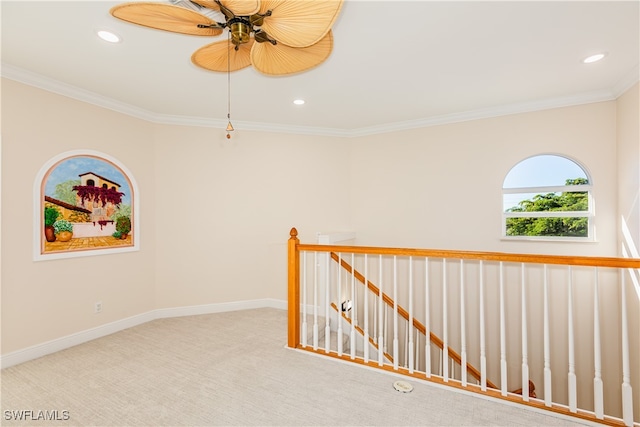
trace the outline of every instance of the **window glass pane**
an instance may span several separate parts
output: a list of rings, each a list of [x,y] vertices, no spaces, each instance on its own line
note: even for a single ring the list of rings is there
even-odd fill
[[[580,178],[588,179],[584,170],[573,161],[562,156],[550,155],[540,155],[525,159],[512,168],[505,179],[503,188],[517,188],[530,187],[553,186],[561,186],[566,185],[566,180]]]
[[[588,218],[584,217],[563,217],[559,218],[506,218],[506,236],[546,236],[569,237],[588,237]]]
[[[527,193],[503,194],[503,208],[505,212],[553,212],[576,211],[589,211],[588,192],[556,192],[543,194]]]
[[[503,208],[504,212],[519,211],[515,210],[520,206],[520,203],[528,200],[532,200],[538,193],[515,193],[513,194],[503,194]]]

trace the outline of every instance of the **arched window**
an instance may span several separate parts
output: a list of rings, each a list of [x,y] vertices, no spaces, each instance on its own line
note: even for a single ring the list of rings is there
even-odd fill
[[[86,183],[87,186],[93,186],[91,187],[95,186],[95,181],[92,179],[88,179]]]
[[[593,202],[591,193],[592,183],[587,173],[577,162],[563,156],[545,154],[527,158],[515,165],[508,173],[503,184],[503,238],[564,240],[571,239],[594,240],[593,223]]]
[[[105,182],[102,186],[102,188],[107,189],[108,189],[108,186]]]

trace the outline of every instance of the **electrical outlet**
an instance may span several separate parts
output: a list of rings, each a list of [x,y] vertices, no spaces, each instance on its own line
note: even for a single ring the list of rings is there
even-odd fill
[[[102,303],[103,302],[100,301],[96,302],[94,308],[94,312],[97,314],[102,312]]]

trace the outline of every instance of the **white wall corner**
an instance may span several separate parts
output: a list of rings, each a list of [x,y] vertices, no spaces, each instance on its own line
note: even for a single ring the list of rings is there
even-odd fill
[[[353,240],[357,237],[355,232],[317,232],[316,235],[318,244],[327,244],[342,243]]]

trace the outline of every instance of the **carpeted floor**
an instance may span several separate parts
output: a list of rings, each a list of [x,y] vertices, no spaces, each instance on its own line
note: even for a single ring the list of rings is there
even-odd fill
[[[398,392],[392,387],[397,377],[380,372],[314,356],[286,348],[286,311],[274,309],[259,309],[224,313],[157,320],[32,361],[2,370],[2,425],[170,426],[240,425],[253,426],[354,426],[359,425],[378,426],[506,426],[577,425],[577,422],[526,410],[522,408],[449,391],[418,381],[409,381],[415,389],[409,393]],[[40,416],[51,417],[55,420],[32,420]],[[15,417],[21,415],[30,419],[18,422]]]

